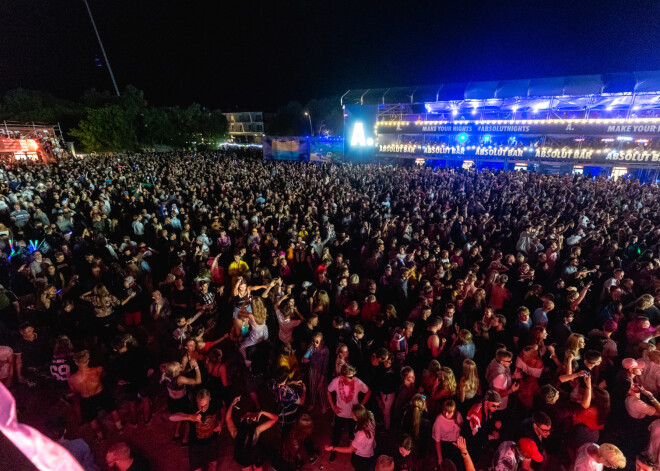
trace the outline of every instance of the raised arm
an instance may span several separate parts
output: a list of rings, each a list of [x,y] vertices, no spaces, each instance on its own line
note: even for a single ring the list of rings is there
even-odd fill
[[[283,301],[284,301],[290,297],[288,296],[290,295],[286,294],[283,296],[278,300],[276,302],[274,307],[276,308],[274,309],[279,309],[279,307]]]
[[[190,360],[190,364],[193,368],[195,372],[196,376],[194,379],[183,376],[179,376],[177,379],[177,383],[180,385],[187,385],[192,386],[201,384],[202,379],[200,370],[195,359]]]
[[[255,431],[257,436],[258,436],[263,432],[267,430],[277,423],[278,419],[278,415],[268,412],[264,411],[260,411],[259,414],[258,419],[264,416],[268,418],[268,421],[264,422],[264,423],[257,426]]]
[[[457,440],[454,444],[459,450],[463,459],[464,465],[466,471],[475,471],[475,467],[467,449],[466,441],[465,438],[459,436]]]

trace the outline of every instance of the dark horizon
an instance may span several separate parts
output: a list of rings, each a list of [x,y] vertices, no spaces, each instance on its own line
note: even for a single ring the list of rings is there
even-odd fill
[[[131,84],[144,91],[147,102],[157,105],[186,105],[193,102],[227,111],[238,110],[273,111],[290,101],[305,103],[308,99],[339,96],[349,89],[408,86],[453,82],[512,79],[660,69],[660,57],[655,48],[660,39],[660,26],[653,20],[660,16],[660,4],[649,1],[608,5],[596,1],[543,3],[532,7],[519,2],[513,7],[476,1],[434,7],[430,1],[407,9],[394,2],[314,6],[301,2],[257,8],[241,5],[180,5],[176,2],[89,0],[90,5],[120,89]],[[0,23],[6,40],[0,59],[0,93],[19,87],[46,91],[60,97],[74,99],[90,88],[113,91],[108,72],[82,0],[54,0],[46,3],[28,0],[6,4]]]

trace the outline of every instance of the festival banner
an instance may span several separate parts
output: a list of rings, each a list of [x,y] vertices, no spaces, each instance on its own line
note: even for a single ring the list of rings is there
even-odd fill
[[[651,164],[660,165],[660,151],[656,150],[651,151],[629,150],[606,150],[583,148],[557,148],[513,147],[453,146],[431,145],[426,146],[416,145],[379,145],[376,150],[377,155],[382,157],[394,155],[405,158],[424,158],[433,159],[440,158],[461,160],[465,159],[488,160],[499,160],[544,161],[606,164],[608,163]]]
[[[511,135],[537,135],[618,136],[622,135],[636,137],[649,137],[660,136],[660,124],[648,123],[632,123],[628,122],[603,124],[599,123],[578,123],[574,121],[566,121],[558,123],[547,122],[536,124],[528,122],[504,122],[500,124],[470,123],[438,123],[428,122],[401,122],[394,125],[386,125],[380,124],[377,129],[378,134],[452,134],[456,133],[498,135],[502,134]]]

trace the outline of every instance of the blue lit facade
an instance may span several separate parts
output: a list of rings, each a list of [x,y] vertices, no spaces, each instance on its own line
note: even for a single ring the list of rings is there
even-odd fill
[[[656,180],[660,171],[660,72],[625,73],[519,80],[362,90],[350,90],[341,97],[344,108],[359,106],[372,107],[377,104],[377,117],[373,132],[375,136],[372,158],[376,161],[411,161],[419,164],[512,169],[530,169],[551,173],[581,173],[587,175],[633,175],[644,180]]]

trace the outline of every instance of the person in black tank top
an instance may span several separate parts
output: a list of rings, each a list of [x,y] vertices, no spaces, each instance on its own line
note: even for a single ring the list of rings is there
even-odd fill
[[[234,459],[241,467],[250,469],[262,467],[264,459],[261,448],[260,435],[278,422],[278,415],[263,411],[243,413],[238,423],[234,422],[234,412],[242,410],[237,405],[242,397],[236,396],[227,411],[226,418],[227,427],[231,436],[235,439]],[[266,417],[268,421],[260,423],[262,417]]]
[[[438,332],[442,327],[443,323],[441,317],[437,316],[432,318],[423,337],[423,345],[421,345],[422,355],[422,365],[428,365],[430,361],[439,357],[442,352],[446,342],[446,339],[442,339],[438,336]]]

